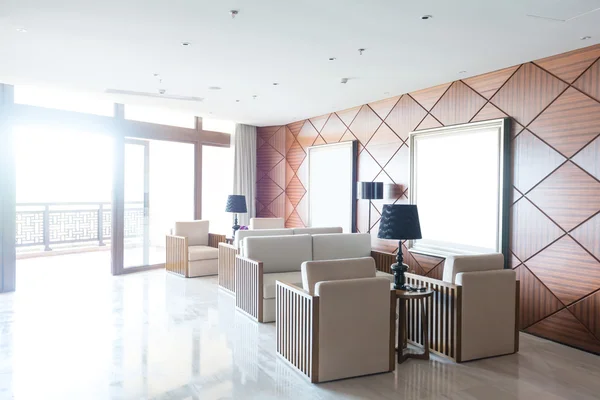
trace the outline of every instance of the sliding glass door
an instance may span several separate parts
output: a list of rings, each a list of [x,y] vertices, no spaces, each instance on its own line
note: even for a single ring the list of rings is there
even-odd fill
[[[123,263],[124,269],[149,267],[164,264],[166,258],[165,245],[165,235],[171,233],[176,221],[188,221],[194,219],[194,180],[195,144],[154,140],[132,139],[124,139],[124,238]]]

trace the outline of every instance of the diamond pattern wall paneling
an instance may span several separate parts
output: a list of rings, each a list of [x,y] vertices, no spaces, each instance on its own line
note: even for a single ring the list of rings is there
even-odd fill
[[[259,215],[285,217],[288,228],[307,224],[306,189],[306,148],[313,145],[351,140],[359,140],[358,180],[384,181],[389,194],[387,199],[372,204],[372,223],[375,230],[382,205],[395,202],[408,203],[409,163],[408,133],[415,130],[429,129],[457,123],[512,117],[513,204],[511,210],[511,261],[521,281],[521,306],[520,327],[528,332],[589,351],[600,353],[600,219],[600,44],[591,47],[410,93],[293,123],[284,126],[258,128],[257,195]],[[443,273],[444,259],[404,253],[410,270],[439,280]],[[358,229],[366,232],[368,202],[359,202]],[[373,247],[385,251],[397,251],[397,243],[377,239],[373,231]]]

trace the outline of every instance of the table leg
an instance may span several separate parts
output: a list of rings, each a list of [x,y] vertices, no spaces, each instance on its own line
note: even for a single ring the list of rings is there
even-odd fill
[[[424,352],[420,354],[411,353],[403,354],[403,348],[399,347],[398,352],[398,363],[402,363],[409,358],[429,360],[430,356],[429,351],[428,324],[427,309],[427,302],[426,297],[425,299],[415,300],[421,302],[421,324],[422,336],[423,340]],[[398,335],[400,340],[401,331],[405,336],[406,332],[406,323],[404,318],[404,322],[402,327],[399,331]]]
[[[406,359],[403,354],[404,354],[405,343],[406,327],[406,300],[400,298],[398,301],[399,310],[398,329],[398,345],[397,352],[398,350],[397,358],[397,362],[400,363],[404,362]]]

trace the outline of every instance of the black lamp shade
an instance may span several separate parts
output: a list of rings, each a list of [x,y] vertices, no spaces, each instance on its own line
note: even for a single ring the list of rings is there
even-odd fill
[[[358,182],[359,195],[359,199],[366,199],[370,200],[377,199],[383,199],[383,182]]]
[[[246,213],[247,211],[246,200],[244,195],[229,195],[227,201],[226,212],[237,213]]]
[[[377,238],[386,239],[407,240],[420,239],[422,238],[417,207],[416,205],[400,205],[394,204],[392,205],[384,205],[383,207],[379,230]]]

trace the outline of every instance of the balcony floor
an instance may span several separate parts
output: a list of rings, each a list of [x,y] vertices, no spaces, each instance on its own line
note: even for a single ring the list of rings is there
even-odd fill
[[[216,277],[185,279],[157,270],[114,277],[110,275],[110,252],[96,252],[18,261],[18,292],[0,295],[0,399],[217,399],[342,399],[533,399],[595,399],[600,391],[600,357],[589,354],[522,333],[520,354],[457,365],[435,358],[430,361],[410,360],[398,366],[396,372],[317,385],[310,385],[275,355],[275,324],[257,324],[235,311],[233,298],[217,289]]]

